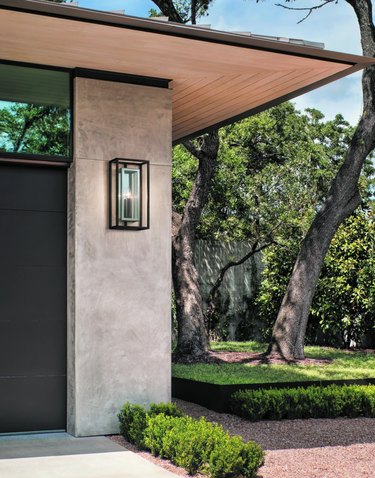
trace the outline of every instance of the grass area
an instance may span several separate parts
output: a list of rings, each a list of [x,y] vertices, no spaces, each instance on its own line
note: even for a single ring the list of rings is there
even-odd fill
[[[298,364],[286,365],[250,365],[238,363],[208,364],[198,364],[192,365],[174,364],[172,371],[173,377],[185,378],[218,384],[233,384],[260,383],[331,380],[375,378],[375,354],[371,353],[345,351],[331,348],[314,347],[305,347],[305,354],[307,358],[322,359],[332,359],[331,363],[323,365],[302,365]],[[266,345],[253,342],[224,342],[210,344],[213,351],[230,351],[259,353],[265,351]]]
[[[211,350],[215,351],[234,352],[243,352],[260,353],[265,352],[267,348],[267,344],[251,341],[246,342],[211,342]]]

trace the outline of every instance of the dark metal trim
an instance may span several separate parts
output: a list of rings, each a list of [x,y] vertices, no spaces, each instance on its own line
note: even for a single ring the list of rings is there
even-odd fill
[[[46,161],[45,158],[43,160],[23,159],[16,159],[12,158],[12,159],[3,158],[2,152],[0,155],[0,166],[4,164],[5,165],[16,165],[24,166],[26,165],[38,167],[48,167],[69,168],[73,162],[67,162],[59,161],[57,162],[49,160]]]
[[[74,160],[70,157],[60,156],[54,156],[39,154],[22,153],[14,152],[0,152],[0,159],[11,159],[15,160],[34,161],[43,161],[47,163],[53,162],[58,163],[69,164]]]
[[[72,71],[70,68],[41,64],[24,62],[0,59],[0,64],[8,65],[13,66],[17,66],[29,68],[42,69],[46,70],[59,71],[69,73]],[[0,9],[2,8],[0,4]]]
[[[0,64],[30,68],[65,72],[72,75],[72,81],[77,77],[81,78],[96,79],[100,80],[132,84],[162,88],[169,88],[169,83],[173,80],[164,78],[135,75],[109,71],[83,68],[67,68],[56,66],[32,63],[4,60],[0,59]]]
[[[239,114],[219,122],[206,128],[199,130],[186,136],[173,141],[172,145],[174,146],[188,140],[225,126],[241,120],[259,113],[294,98],[337,80],[358,71],[362,69],[362,65],[357,64],[349,68],[306,86],[268,102]]]
[[[123,158],[115,158],[108,162],[109,167],[108,172],[109,186],[108,184],[109,198],[109,228],[116,230],[133,230],[135,231],[146,230],[150,228],[150,162],[147,160],[143,160]],[[146,221],[144,225],[142,225],[143,217],[142,204],[143,206],[143,190],[142,192],[143,185],[142,181],[140,182],[141,194],[140,203],[141,201],[141,206],[139,226],[128,225],[130,224],[128,222],[120,223],[119,218],[118,203],[117,198],[119,193],[118,188],[118,179],[119,165],[135,164],[139,166],[141,179],[143,175],[142,168],[146,168],[147,173],[146,182],[147,206],[146,217]],[[113,211],[113,194],[115,194],[115,211]],[[113,169],[115,169],[115,184],[113,184]],[[113,220],[113,212],[115,212],[115,220]]]
[[[110,229],[117,230],[131,230],[135,231],[146,230],[150,228],[151,227],[147,227],[131,226],[110,226]]]
[[[140,195],[140,221],[139,221],[142,226],[143,222],[143,201],[144,203],[142,191],[143,183],[143,174],[142,167],[140,167],[139,170],[139,176],[140,174],[139,182],[139,186],[141,194]],[[147,225],[149,222],[150,221],[147,221]],[[147,176],[148,178],[148,175]]]
[[[74,154],[75,136],[74,138],[75,122],[75,92],[74,75],[72,71],[69,72],[70,80],[70,134],[70,138],[69,136],[70,144],[70,152],[69,159],[71,163],[73,160]]]
[[[221,413],[233,413],[231,406],[231,398],[234,393],[240,390],[263,390],[274,389],[297,388],[301,387],[306,388],[313,386],[325,387],[331,385],[336,385],[340,386],[347,385],[375,385],[375,378],[359,379],[308,381],[259,383],[253,384],[245,384],[223,385],[216,384],[187,379],[172,377],[172,397],[192,402]]]
[[[16,432],[0,433],[0,437],[17,436],[32,435],[41,434],[59,433],[64,434],[66,433],[66,429],[58,429],[54,430],[42,430],[32,431],[20,432]]]
[[[146,162],[147,176],[147,206],[146,210],[147,214],[147,221],[148,229],[150,226],[150,165],[149,161]]]
[[[0,0],[0,9],[8,10],[63,19],[97,24],[119,28],[124,28],[154,33],[222,44],[244,48],[249,48],[295,56],[299,56],[339,63],[354,64],[358,63],[367,64],[374,64],[374,59],[356,55],[352,55],[324,50],[319,50],[318,54],[315,48],[250,37],[246,37],[242,35],[206,29],[170,22],[163,22],[155,20],[122,15],[95,10],[77,8],[67,5],[42,2],[35,0]]]
[[[73,70],[74,77],[86,78],[93,79],[131,84],[162,88],[169,88],[169,84],[171,80],[169,79],[128,74],[107,71],[79,68]]]

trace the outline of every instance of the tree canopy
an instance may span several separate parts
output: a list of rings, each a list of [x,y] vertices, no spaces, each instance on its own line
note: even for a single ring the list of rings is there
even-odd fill
[[[375,332],[375,223],[374,210],[364,205],[341,225],[333,239],[325,259],[310,312],[307,334],[307,342],[312,344],[316,342],[334,346],[362,345],[366,334]],[[266,265],[260,290],[256,299],[259,316],[265,321],[264,338],[269,339],[275,316],[280,305],[300,243],[295,240],[290,240],[287,248],[271,248],[266,251],[264,257]]]
[[[301,114],[292,103],[286,103],[272,109],[222,129],[220,133],[220,146],[217,171],[213,179],[208,202],[204,208],[197,231],[197,238],[225,241],[244,241],[262,246],[271,240],[277,242],[263,253],[266,267],[260,291],[252,307],[252,314],[258,313],[258,319],[267,322],[263,337],[268,338],[301,243],[317,210],[321,207],[333,178],[343,161],[344,153],[350,142],[354,129],[340,114],[328,122],[319,110],[309,109]],[[353,238],[355,233],[353,221],[366,230],[372,227],[369,213],[359,213],[355,221],[351,217],[335,239],[325,264],[310,318],[309,340],[313,340],[318,330],[322,333],[330,328],[337,345],[342,340],[348,317],[344,320],[339,313],[336,329],[330,323],[336,319],[333,313],[336,306],[332,297],[340,297],[340,288],[330,297],[329,288],[324,285],[328,281],[332,287],[337,287],[347,271],[349,280],[356,276],[362,286],[359,301],[372,279],[375,283],[375,271],[366,265],[367,279],[362,278],[363,261],[356,261],[352,272],[334,267],[338,252],[344,243],[344,237]],[[182,211],[189,196],[197,168],[197,160],[181,146],[174,148],[173,175],[173,200],[176,211]],[[367,204],[371,206],[374,189],[374,168],[370,158],[366,163],[360,181],[362,195]],[[352,335],[358,337],[358,331],[364,331],[364,325],[372,311],[370,304]],[[341,299],[349,304],[355,300],[355,292],[346,285],[346,296]],[[251,324],[242,323],[240,327],[244,334],[252,329]],[[371,243],[359,245],[371,251]],[[256,316],[249,314],[246,320],[256,320]],[[363,240],[370,238],[372,234],[364,234]],[[353,321],[359,322],[358,316],[352,316]],[[218,319],[215,314],[213,326]],[[344,261],[350,261],[349,255]]]
[[[325,121],[323,114],[317,110],[310,109],[301,114],[292,103],[287,103],[222,129],[220,133],[220,146],[217,172],[213,180],[208,203],[203,210],[197,234],[202,239],[261,241],[271,234],[282,242],[297,232],[300,239],[305,234],[314,214],[324,200],[331,182],[343,160],[343,156],[353,133],[353,128],[338,114],[333,120]],[[181,146],[174,149],[173,168],[173,203],[176,210],[181,211],[190,192],[198,161]],[[370,197],[373,167],[370,160],[361,179],[361,189],[366,197]]]

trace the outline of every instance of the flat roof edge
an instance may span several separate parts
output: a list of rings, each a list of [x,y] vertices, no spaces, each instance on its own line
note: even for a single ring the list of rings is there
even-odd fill
[[[31,14],[36,14],[70,20],[80,21],[105,25],[112,27],[134,29],[160,34],[182,37],[189,39],[212,42],[237,47],[257,49],[276,53],[299,56],[351,65],[360,64],[364,68],[368,65],[375,64],[375,59],[367,57],[326,50],[318,50],[310,47],[250,37],[239,34],[226,32],[170,22],[161,22],[157,20],[129,16],[95,10],[91,10],[67,5],[37,0],[0,0],[0,9],[11,10]]]

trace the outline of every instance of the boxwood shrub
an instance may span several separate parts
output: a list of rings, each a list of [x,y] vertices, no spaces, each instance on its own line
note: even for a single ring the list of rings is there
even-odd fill
[[[173,463],[184,468],[191,474],[202,473],[214,478],[254,478],[264,459],[264,453],[260,446],[254,442],[244,443],[240,436],[231,436],[219,425],[208,422],[203,418],[197,420],[184,415],[174,404],[153,404],[148,411],[143,407],[126,403],[119,414],[121,432],[127,440],[139,447],[151,451],[154,455],[168,459]]]
[[[141,449],[145,449],[144,440],[144,436],[147,425],[147,418],[160,414],[167,416],[182,417],[183,413],[172,403],[167,403],[151,404],[149,410],[139,405],[134,405],[127,402],[123,406],[118,416],[120,424],[120,432],[124,437],[128,441]]]
[[[240,390],[232,395],[230,407],[233,413],[253,421],[266,419],[271,420],[311,418],[362,417],[375,417],[375,385],[348,385],[344,386],[332,385],[326,387],[317,386],[279,389]]]

